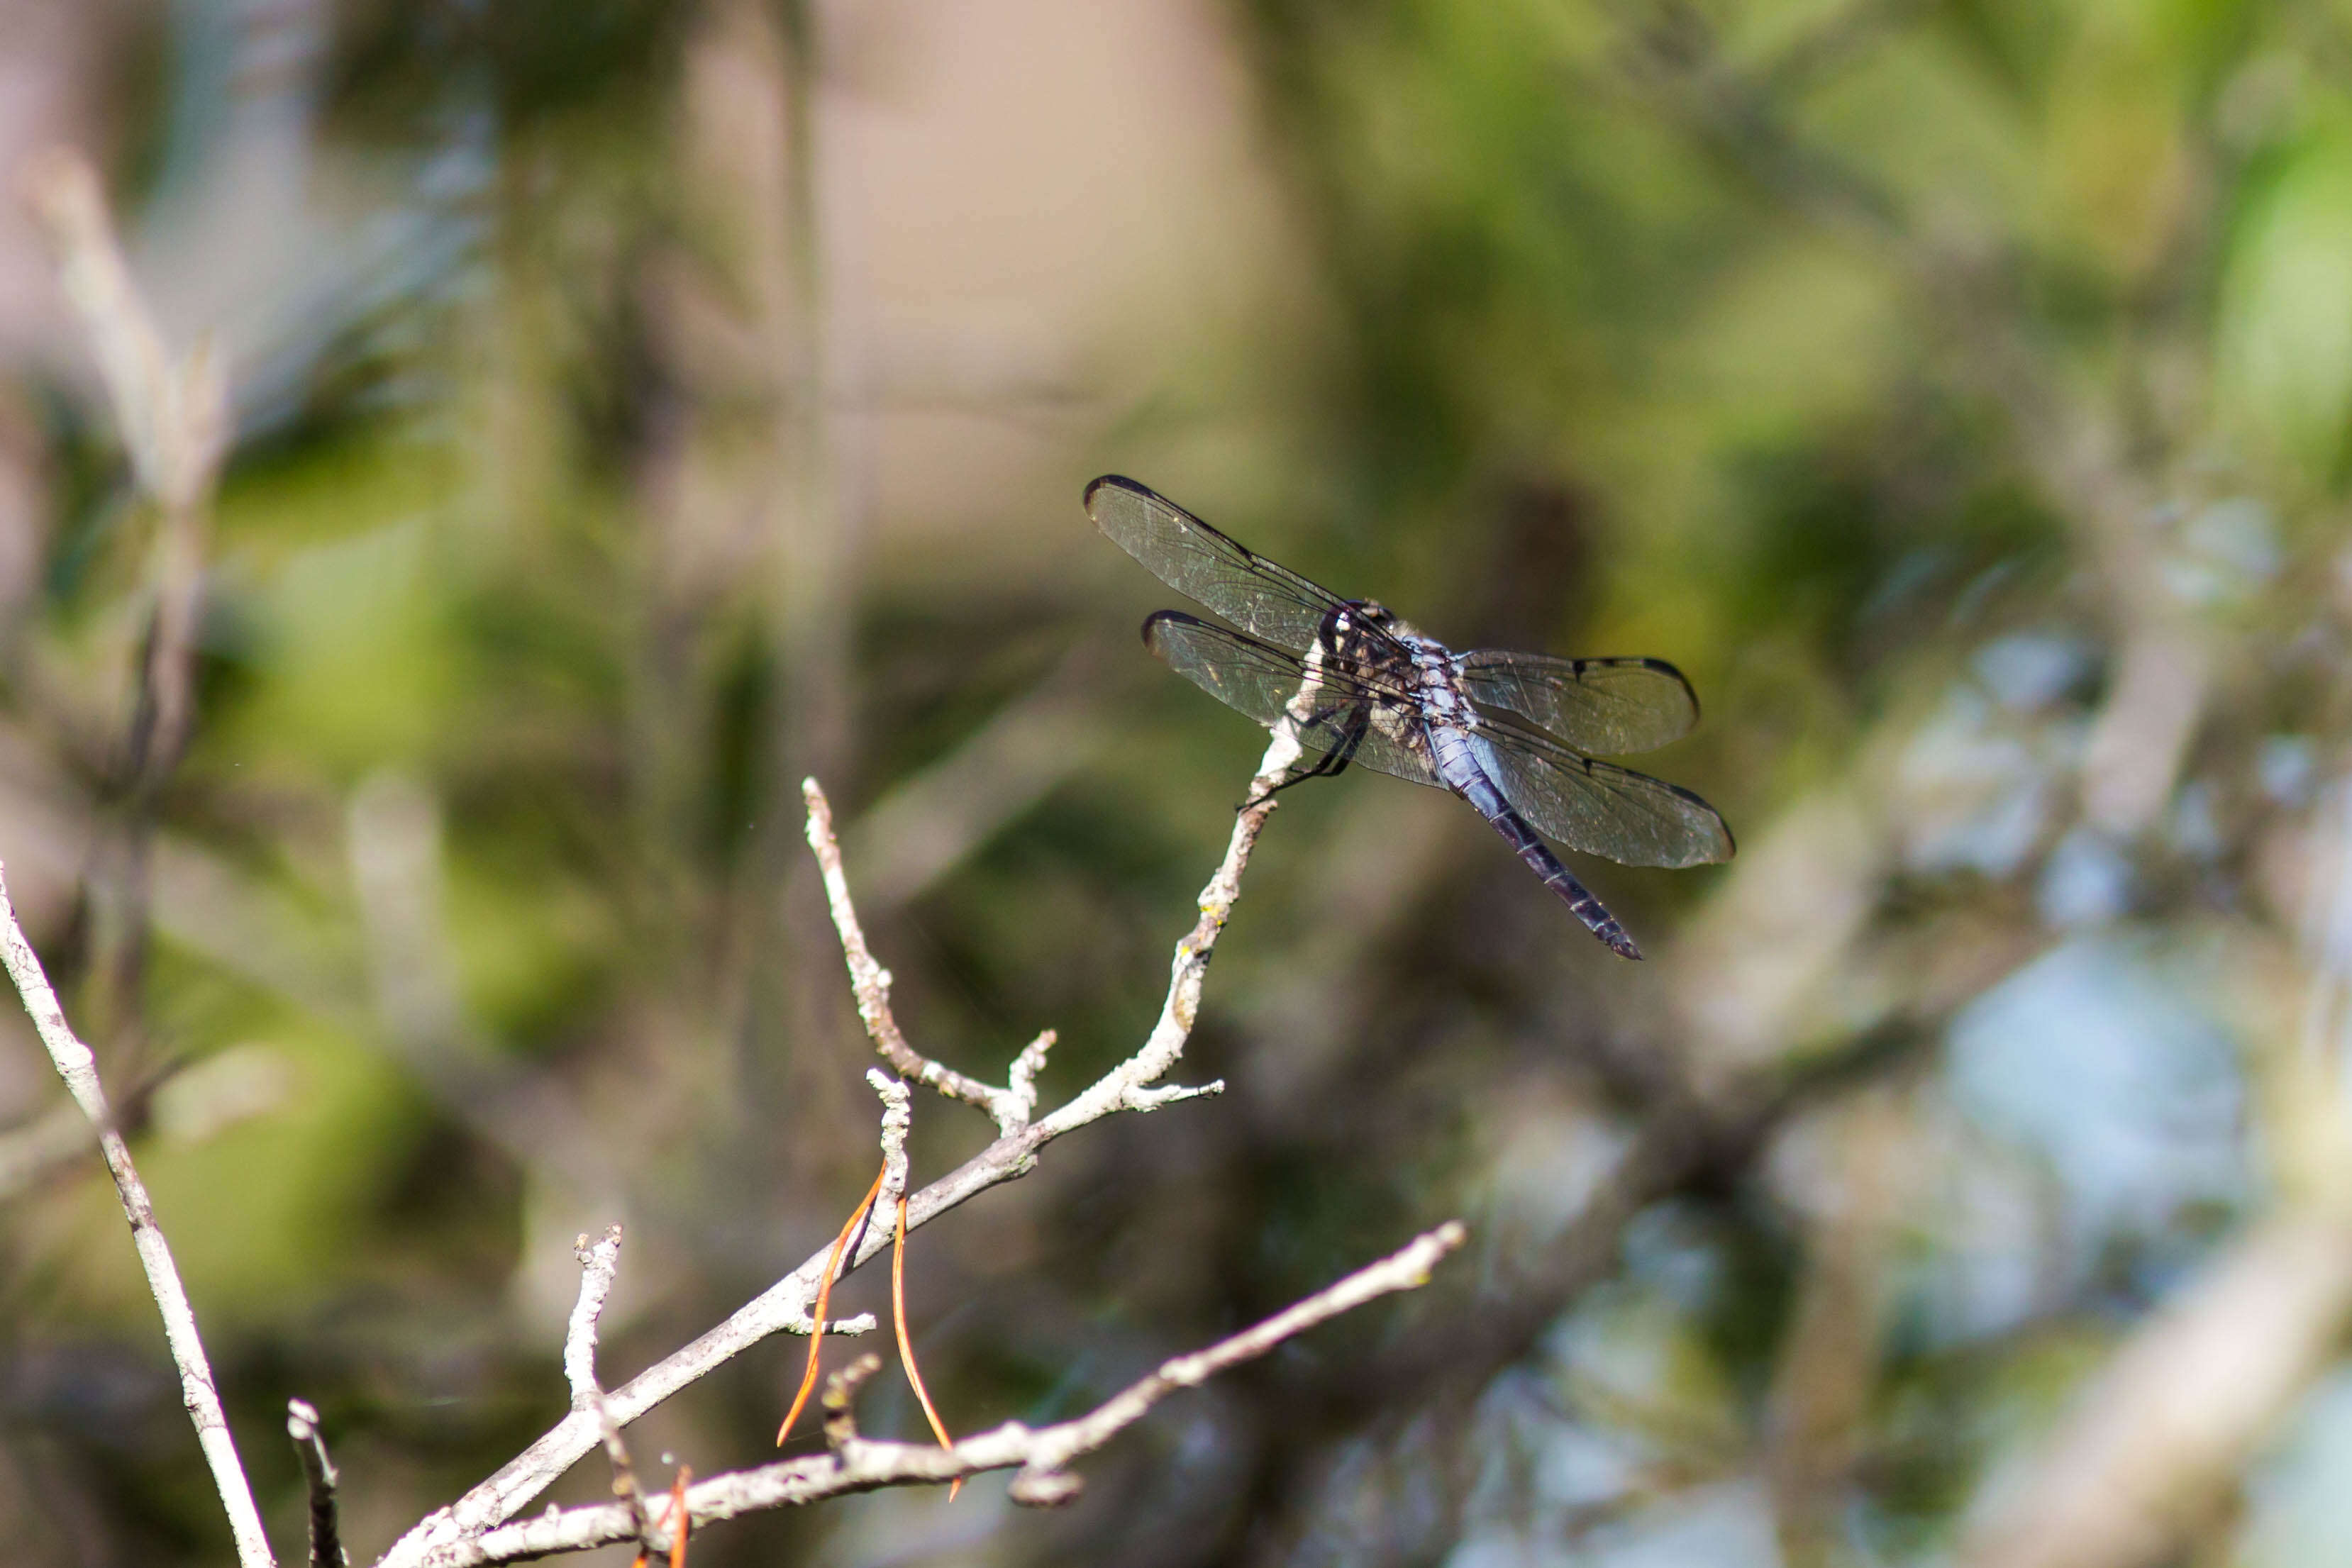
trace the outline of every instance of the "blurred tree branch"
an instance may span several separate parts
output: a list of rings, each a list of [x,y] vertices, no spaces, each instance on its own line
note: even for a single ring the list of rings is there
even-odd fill
[[[186,747],[194,713],[194,674],[212,497],[233,431],[226,371],[208,342],[176,359],[168,352],[123,259],[96,172],[79,152],[58,148],[28,161],[25,192],[56,253],[67,296],[79,311],[140,489],[153,501],[160,517],[152,566],[153,598],[128,724],[106,790],[121,812],[95,839],[84,886],[94,933],[93,1033],[102,1043],[138,1017],[149,924],[151,827],[157,794]]]
[[[226,1511],[243,1568],[267,1568],[274,1562],[226,1416],[188,1297],[150,1198],[107,1102],[94,1056],[71,1030],[37,956],[18,924],[0,869],[0,957],[73,1100],[99,1133],[99,1146],[114,1182],[181,1380],[182,1396]]]
[[[1924,222],[1900,200],[1837,155],[1790,131],[1780,93],[1721,58],[1706,18],[1684,0],[1658,0],[1628,15],[1630,73],[1722,155],[1797,214],[1876,256],[1910,291],[1922,325],[1952,350],[1952,360],[2005,417],[2016,449],[2037,481],[2079,533],[2098,574],[2119,653],[2119,671],[2084,749],[2081,785],[2085,816],[2099,828],[2126,838],[2147,828],[2166,801],[2202,715],[2210,676],[2205,635],[2160,579],[2150,526],[2158,515],[2149,443],[2134,439],[2133,413],[2059,375],[2034,340],[2021,281],[2030,261],[2021,242]]]

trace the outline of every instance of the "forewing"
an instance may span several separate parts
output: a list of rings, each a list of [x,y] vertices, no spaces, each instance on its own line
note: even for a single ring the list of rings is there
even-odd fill
[[[1346,603],[1325,589],[1251,551],[1148,487],[1117,475],[1093,480],[1086,493],[1086,507],[1099,528],[1168,585],[1263,640],[1302,653],[1313,645],[1325,616]]]
[[[1505,709],[1526,717],[1572,748],[1601,755],[1623,755],[1658,748],[1687,734],[1699,717],[1697,700],[1686,679],[1672,664],[1648,658],[1569,658],[1495,650],[1477,650],[1456,655],[1454,667],[1462,687],[1482,707]]]
[[[1539,831],[1567,847],[1633,865],[1679,868],[1729,860],[1737,846],[1720,815],[1699,796],[1664,781],[1581,756],[1511,720],[1488,720],[1476,731],[1487,764],[1508,802]]]
[[[1147,619],[1142,632],[1147,647],[1170,666],[1220,700],[1269,728],[1298,717],[1300,743],[1317,754],[1344,749],[1351,732],[1361,730],[1349,761],[1413,782],[1443,787],[1424,751],[1409,745],[1401,735],[1419,732],[1411,696],[1384,682],[1328,669],[1314,672],[1287,651],[1176,612],[1161,611]]]

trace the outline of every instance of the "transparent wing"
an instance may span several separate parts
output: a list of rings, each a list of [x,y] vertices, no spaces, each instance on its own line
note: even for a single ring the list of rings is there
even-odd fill
[[[1481,707],[1503,709],[1525,716],[1570,747],[1602,755],[1638,753],[1664,746],[1688,733],[1698,718],[1698,703],[1687,681],[1672,664],[1648,658],[1567,658],[1496,650],[1476,650],[1455,655],[1454,670],[1464,689]]]
[[[1421,736],[1419,711],[1412,693],[1375,674],[1309,668],[1303,660],[1286,651],[1175,612],[1159,612],[1145,622],[1144,639],[1150,651],[1210,694],[1270,728],[1290,716],[1302,716],[1301,742],[1318,753],[1340,750],[1360,731],[1350,760],[1398,778],[1443,788]],[[1683,867],[1727,860],[1737,846],[1719,815],[1701,798],[1669,783],[1581,756],[1520,721],[1498,716],[1486,720],[1472,737],[1481,758],[1511,805],[1539,831],[1571,849],[1636,865]]]
[[[1584,757],[1517,720],[1489,716],[1474,736],[1483,759],[1510,804],[1541,833],[1572,849],[1627,864],[1679,868],[1729,860],[1737,850],[1731,833],[1717,812],[1699,796],[1664,781]]]
[[[1442,788],[1444,784],[1428,758],[1415,703],[1402,689],[1375,677],[1328,669],[1312,671],[1294,653],[1176,612],[1161,611],[1146,619],[1143,632],[1146,647],[1179,673],[1220,700],[1271,729],[1288,717],[1298,717],[1300,743],[1315,753],[1343,751],[1354,740],[1350,761],[1410,781]]]
[[[1302,653],[1313,646],[1325,614],[1348,603],[1325,589],[1251,551],[1147,487],[1117,475],[1093,480],[1086,491],[1086,508],[1099,528],[1168,585],[1263,640]]]

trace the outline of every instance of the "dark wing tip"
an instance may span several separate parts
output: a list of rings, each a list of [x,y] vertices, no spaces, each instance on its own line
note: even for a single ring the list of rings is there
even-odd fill
[[[1157,493],[1138,482],[1120,475],[1106,474],[1089,482],[1083,494],[1083,502],[1089,514],[1093,514],[1097,492],[1107,487],[1122,491],[1150,499],[1160,499]]]
[[[1207,624],[1197,618],[1178,611],[1162,609],[1152,612],[1143,620],[1140,630],[1143,644],[1157,655],[1165,656],[1159,634],[1161,627],[1171,625],[1200,627]]]
[[[1640,660],[1641,664],[1653,672],[1671,679],[1681,686],[1690,706],[1694,727],[1701,716],[1701,705],[1693,685],[1678,667],[1669,662],[1655,658],[1644,657]]]
[[[1733,858],[1737,852],[1737,844],[1727,822],[1712,804],[1694,791],[1664,780],[1653,780],[1675,796],[1698,809],[1712,823],[1720,840],[1719,849],[1701,859],[1675,862],[1670,869],[1684,869],[1696,864],[1721,863]]]

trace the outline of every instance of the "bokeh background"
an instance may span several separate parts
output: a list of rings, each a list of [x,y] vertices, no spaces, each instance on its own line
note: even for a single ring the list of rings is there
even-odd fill
[[[629,1227],[602,1365],[614,1382],[703,1330],[830,1237],[872,1173],[869,1061],[800,835],[803,773],[832,790],[869,931],[919,1047],[985,1077],[1052,1025],[1048,1097],[1071,1092],[1140,1040],[1263,737],[1150,661],[1133,628],[1169,595],[1087,525],[1083,483],[1121,470],[1340,591],[1381,597],[1450,643],[1670,658],[1702,694],[1699,733],[1644,764],[1710,797],[1741,837],[1732,865],[1679,874],[1578,865],[1652,954],[1613,960],[1457,801],[1356,772],[1288,795],[1253,865],[1181,1078],[1224,1077],[1226,1096],[1097,1124],[915,1239],[908,1273],[926,1375],[953,1427],[1056,1418],[1457,1214],[1475,1241],[1434,1282],[1176,1401],[1095,1461],[1070,1511],[892,1493],[712,1529],[695,1563],[2231,1564],[2340,1563],[2352,1549],[2352,1158],[2347,662],[2352,652],[2352,15],[2247,0],[877,0],[0,1],[0,166],[69,143],[101,168],[137,279],[175,350],[212,335],[235,419],[204,549],[186,744],[156,751],[142,662],[173,571],[37,221],[0,201],[0,851],[17,904],[129,1116],[281,1550],[300,1539],[286,1398],[322,1407],[362,1560],[554,1421],[576,1231]],[[14,1005],[0,1019],[0,1537],[28,1563],[225,1563],[230,1551],[103,1171],[58,1135],[58,1085]],[[798,1369],[799,1341],[768,1344],[643,1422],[635,1448],[710,1472],[760,1462]],[[918,1102],[918,1181],[982,1146],[982,1117]],[[867,1430],[921,1435],[901,1385],[866,1397]]]

